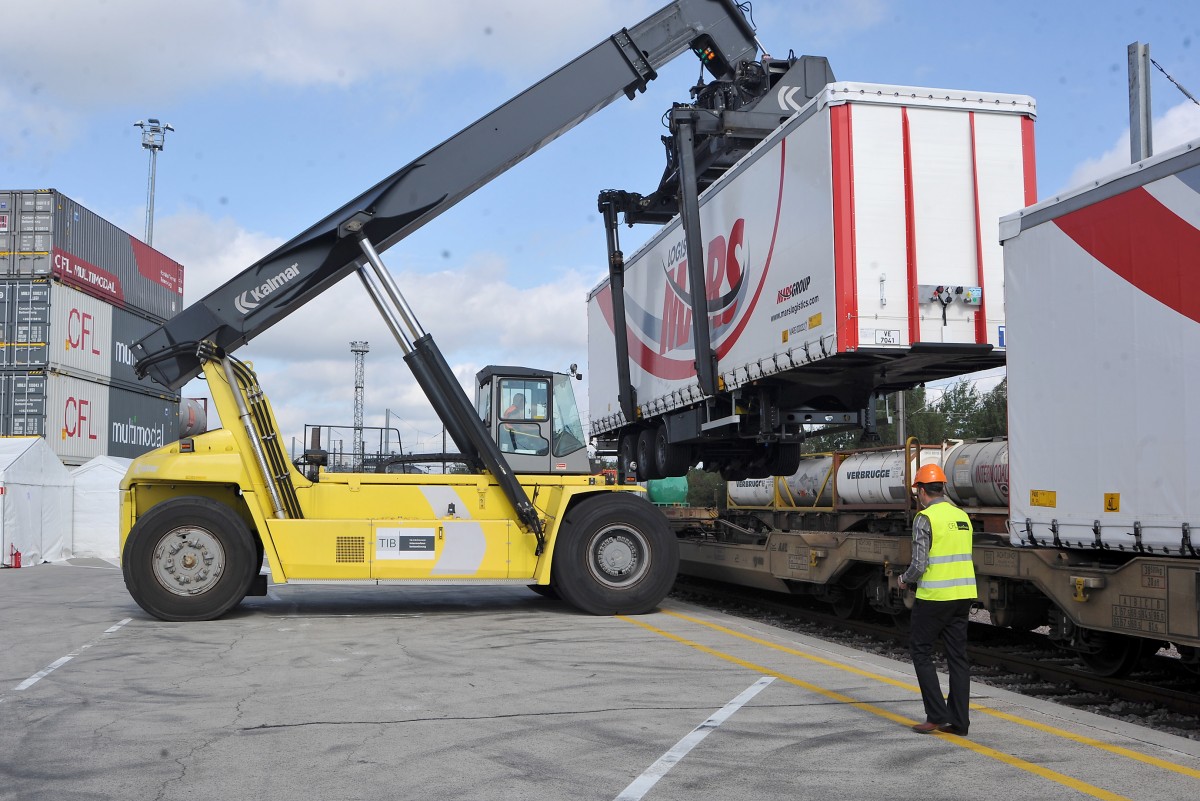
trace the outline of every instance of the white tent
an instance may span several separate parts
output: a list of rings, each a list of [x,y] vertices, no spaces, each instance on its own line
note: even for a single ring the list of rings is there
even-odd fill
[[[22,553],[22,565],[32,565],[44,561],[58,561],[69,557],[72,519],[72,483],[70,474],[42,437],[0,437],[0,562],[11,564],[13,548]]]
[[[72,553],[73,557],[119,558],[119,520],[120,498],[119,484],[131,463],[131,459],[101,455],[70,471],[74,486]]]

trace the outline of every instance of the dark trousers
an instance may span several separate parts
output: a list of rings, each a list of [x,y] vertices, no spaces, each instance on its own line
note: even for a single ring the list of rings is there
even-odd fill
[[[973,601],[969,599],[946,601],[932,601],[916,599],[911,613],[911,654],[922,696],[927,721],[951,724],[965,732],[969,729],[969,694],[970,672],[966,649],[968,638],[968,617]],[[943,697],[932,655],[939,634],[942,638],[949,671],[949,698]]]

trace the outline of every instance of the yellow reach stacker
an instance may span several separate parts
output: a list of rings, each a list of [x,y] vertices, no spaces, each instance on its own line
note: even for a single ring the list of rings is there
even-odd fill
[[[479,373],[473,405],[397,288],[378,254],[620,95],[636,96],[667,60],[690,48],[717,82],[733,83],[758,50],[752,29],[734,0],[677,0],[633,28],[624,29],[376,185],[189,307],[133,346],[139,374],[174,390],[202,372],[224,427],[180,440],[134,460],[122,484],[121,535],[123,573],[129,591],[142,609],[164,620],[208,620],[226,613],[249,594],[265,594],[264,557],[274,583],[362,583],[525,584],[560,597],[589,614],[638,613],[654,610],[671,587],[678,565],[678,544],[663,515],[635,487],[609,486],[589,475],[586,442],[569,375],[525,368],[489,367]],[[442,475],[327,472],[318,448],[306,453],[302,471],[286,456],[274,414],[250,366],[229,354],[352,272],[356,272],[400,345],[414,374],[471,472]]]

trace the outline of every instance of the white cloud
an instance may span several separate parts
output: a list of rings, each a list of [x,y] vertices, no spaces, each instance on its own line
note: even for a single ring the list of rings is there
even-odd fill
[[[1200,107],[1189,101],[1185,101],[1168,110],[1165,114],[1152,121],[1152,145],[1155,153],[1160,153],[1200,137]],[[1130,166],[1130,134],[1127,128],[1111,149],[1100,156],[1083,161],[1073,171],[1067,185],[1061,188],[1060,192],[1076,188]]]
[[[280,238],[245,231],[232,218],[214,219],[196,210],[185,213],[155,217],[155,246],[185,266],[185,305],[190,305],[283,243]]]
[[[657,0],[626,0],[620,3],[564,3],[553,0],[457,0],[452,3],[396,3],[391,0],[362,0],[350,6],[322,0],[213,0],[203,3],[118,0],[75,3],[42,1],[6,5],[0,30],[0,50],[6,53],[0,112],[10,123],[0,130],[0,165],[37,165],[53,184],[56,156],[86,147],[96,137],[97,120],[125,109],[132,119],[148,109],[188,109],[190,104],[226,94],[232,99],[278,95],[280,90],[347,90],[370,86],[383,120],[390,120],[407,108],[437,106],[439,119],[460,97],[471,96],[480,86],[503,97],[571,59],[621,27],[637,21],[658,5]],[[51,43],[40,50],[29,51],[30,31],[46,32]]]
[[[74,115],[64,109],[46,106],[35,96],[21,96],[9,86],[0,85],[0,118],[6,121],[5,130],[0,136],[0,162],[8,164],[45,160],[48,156],[66,146],[74,136]]]
[[[405,447],[439,448],[441,424],[403,361],[402,352],[359,281],[351,275],[234,353],[239,358],[253,362],[288,443],[302,437],[305,424],[348,425],[353,421],[354,365],[350,341],[369,341],[372,350],[366,355],[365,407],[366,425],[382,426],[386,408],[402,421]],[[597,269],[583,270],[567,265],[546,265],[543,282],[520,288],[509,280],[508,263],[493,254],[482,253],[472,256],[462,269],[430,273],[394,269],[395,279],[425,331],[431,334],[468,394],[473,396],[474,375],[484,364],[511,364],[564,371],[571,362],[586,363],[586,294],[597,282]],[[157,219],[155,242],[185,265],[185,300],[194,303],[282,243],[276,239],[242,230],[230,219],[215,220],[197,212]],[[182,390],[186,397],[209,397],[203,381],[193,381]],[[576,394],[581,405],[586,405],[586,385],[578,384]]]
[[[415,82],[429,73],[474,66],[509,74],[562,61],[590,44],[597,30],[615,29],[644,13],[650,2],[574,4],[545,0],[457,0],[453,3],[396,3],[391,0],[361,0],[350,6],[319,0],[267,0],[248,4],[242,0],[210,0],[204,3],[166,3],[143,0],[80,3],[44,2],[21,3],[5,10],[0,46],[13,53],[30,30],[53,31],[53,51],[6,76],[6,80],[30,95],[96,108],[132,96],[173,96],[229,83],[254,81],[293,86],[344,86],[374,75],[391,75]],[[539,47],[528,46],[530,28],[536,28]]]
[[[817,0],[791,0],[790,2],[765,4],[756,8],[753,17],[764,47],[776,57],[783,57],[799,40],[805,48],[816,48],[816,52],[823,52],[827,48],[840,44],[885,21],[895,10],[892,0],[843,0],[837,3],[821,2]]]

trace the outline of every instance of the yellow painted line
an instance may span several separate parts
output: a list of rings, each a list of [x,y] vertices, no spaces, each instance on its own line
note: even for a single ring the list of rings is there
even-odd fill
[[[971,709],[1012,723],[1024,726],[1160,768],[1193,778],[1200,779],[1200,770],[1195,769],[1058,728],[997,710],[978,703],[971,703]],[[670,610],[660,610],[665,614],[741,639],[850,673],[919,693],[919,687],[912,684],[762,639],[713,623]]]
[[[912,723],[911,718],[893,713],[883,708],[828,689],[687,639],[658,628],[638,619],[618,615],[623,620],[632,623],[671,640],[755,672],[771,676],[829,699],[848,705],[907,727]],[[1116,794],[1066,775],[988,747],[968,739],[940,732],[928,737],[939,737],[954,744],[1011,766],[1034,774],[1053,782],[1104,801],[1133,801],[1127,797]],[[696,619],[663,610],[668,614],[691,622]],[[826,661],[815,657],[814,661]],[[840,666],[834,662],[828,662],[834,666]],[[719,630],[724,627],[711,626]],[[873,675],[861,670],[866,675]]]

